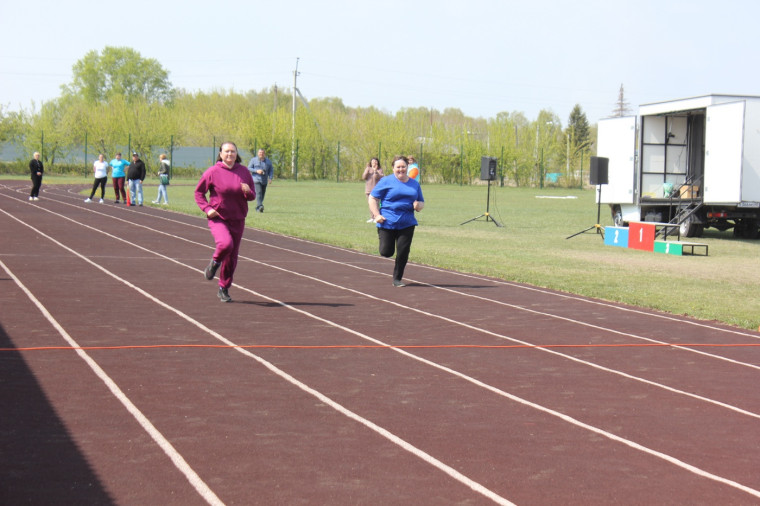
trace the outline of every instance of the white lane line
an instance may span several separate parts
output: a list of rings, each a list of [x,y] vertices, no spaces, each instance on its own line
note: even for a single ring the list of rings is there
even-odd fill
[[[467,487],[501,505],[514,505],[509,501],[436,458],[371,421],[357,414],[314,389],[257,355],[239,346],[205,325],[150,294],[141,288],[117,276],[91,260],[46,234],[36,230],[40,235],[109,276],[139,293],[156,304],[168,310],[237,351],[253,359],[283,379],[344,415],[361,424],[446,474]],[[181,456],[147,419],[118,388],[118,387],[83,350],[75,350],[86,357],[87,362],[122,402],[167,454],[207,501],[215,498],[216,502],[208,502],[212,504],[223,504],[188,465]],[[51,321],[71,346],[79,347],[77,343],[66,334],[64,329],[50,316]],[[0,211],[21,224],[33,230],[30,226],[0,208]],[[280,301],[258,294],[256,294],[284,307],[295,309]],[[202,271],[188,265],[175,261],[177,263],[200,273]],[[43,314],[50,315],[41,304],[37,303]],[[123,241],[137,248],[150,251],[137,245]],[[97,231],[116,239],[121,239],[105,232]],[[27,294],[36,302],[32,294],[24,288]],[[198,488],[201,484],[205,489],[203,493]],[[84,226],[95,231],[93,227]],[[0,260],[0,265],[6,266]],[[67,217],[63,218],[74,221]]]
[[[680,350],[727,362],[741,366],[760,370],[760,365],[752,364],[681,345],[658,340],[641,335],[625,332],[575,319],[536,310],[522,306],[508,303],[408,278],[420,284],[466,297],[472,298],[553,319],[557,319],[634,339],[667,346]],[[703,323],[684,320],[673,317],[615,306],[607,303],[585,299],[570,295],[555,293],[532,287],[524,286],[504,281],[484,278],[425,266],[419,266],[450,274],[454,274],[513,287],[533,290],[543,294],[556,296],[650,316],[703,327],[711,330],[759,339],[759,336],[745,332],[711,326]],[[359,270],[378,275],[377,271],[332,259],[262,242],[244,237],[244,241],[282,251]],[[206,244],[193,241],[144,225],[130,222],[131,225],[206,247]],[[193,228],[204,229],[204,227],[161,216],[147,215],[163,220]],[[293,237],[288,237],[293,240],[330,248],[345,252],[345,249]],[[346,287],[332,284],[321,280],[316,280],[335,287],[361,294],[379,300],[383,300]],[[255,262],[298,275],[302,274],[256,260]],[[446,318],[434,314],[399,305],[408,310],[420,312],[428,316]],[[522,344],[530,344],[505,336],[500,337]],[[271,232],[254,229],[254,230],[272,235],[278,235]],[[92,211],[103,216],[118,219],[110,215]],[[70,203],[59,202],[64,205],[81,208]],[[377,258],[360,252],[351,252],[360,255]],[[571,355],[557,354],[577,361]],[[253,260],[243,256],[244,259]]]
[[[653,312],[637,308],[623,307],[613,303],[550,290],[538,287],[508,281],[502,279],[492,278],[409,262],[416,268],[430,270],[448,275],[453,275],[529,291],[537,292],[545,295],[567,299],[617,310],[704,328],[718,332],[734,334],[755,339],[760,338],[757,334],[742,330],[719,327],[704,322],[684,319],[676,316]],[[320,243],[306,239],[290,236],[284,236],[271,231],[251,228],[257,232],[278,237],[286,237],[291,240],[318,246],[343,252],[348,252],[377,260],[387,260],[374,255],[327,244]],[[384,273],[334,260],[329,257],[322,257],[250,239],[243,238],[244,240],[275,249],[279,249],[316,258],[376,274]],[[466,293],[409,278],[410,280],[420,284],[466,296],[471,296]],[[181,221],[164,217],[157,217],[190,227],[197,227],[199,226]],[[532,311],[524,306],[515,305],[509,306],[519,310]],[[546,316],[560,318],[564,317],[547,313],[539,313]],[[496,303],[502,302],[486,298],[481,299]],[[568,321],[579,323],[584,323],[576,320]]]
[[[663,460],[702,477],[731,486],[756,497],[760,498],[760,491],[751,488],[734,481],[701,469],[662,452],[647,447],[576,419],[565,414],[514,395],[455,370],[420,357],[362,333],[331,321],[317,316],[250,289],[236,285],[240,289],[299,313],[322,322],[368,341],[384,346],[407,357],[448,373],[517,403],[527,406],[581,428],[595,433],[611,440],[621,443],[641,452]],[[159,300],[138,287],[117,277],[83,256],[52,238],[48,238],[104,272],[110,276],[129,286],[151,300],[201,328],[226,344],[233,346],[237,345],[181,312]],[[235,347],[238,351],[255,359],[275,371],[280,371],[282,377],[288,380],[293,377],[261,358],[245,349]],[[152,251],[151,253],[188,268],[196,272],[202,272],[201,270]],[[110,234],[104,233],[143,251],[150,252],[147,248],[134,244]],[[67,217],[55,214],[60,217],[92,230],[97,230],[93,227],[79,223]],[[496,335],[484,330],[473,327],[473,329]],[[383,300],[370,295],[365,295],[374,299]],[[631,378],[647,382],[641,378],[631,377]],[[149,227],[138,225],[146,229],[153,230]],[[747,412],[750,416],[757,416],[756,414]],[[318,280],[309,276],[301,275],[308,278]],[[441,461],[440,465],[449,467]],[[399,305],[391,301],[384,301],[393,304]],[[438,463],[433,456],[429,457]],[[698,398],[692,394],[683,393]],[[374,424],[367,419],[368,424]],[[292,380],[300,383],[296,378]],[[715,401],[711,401],[717,404],[722,404]],[[194,243],[193,241],[187,240],[187,242]],[[621,375],[628,376],[618,371]],[[323,282],[329,285],[333,283]],[[668,386],[664,388],[671,390]],[[285,269],[280,269],[288,273]],[[454,473],[458,472],[452,469]],[[10,216],[18,221],[15,217]],[[365,426],[372,428],[370,425]]]
[[[448,270],[426,265],[414,264],[415,267],[477,280],[535,292],[550,296],[568,299],[589,304],[601,306],[612,309],[704,328],[724,333],[729,333],[756,339],[760,338],[757,334],[741,330],[718,327],[703,322],[683,319],[678,317],[634,308],[624,307],[611,303],[553,291],[541,288],[494,278],[488,278],[477,275]],[[563,319],[581,325],[585,322],[547,313],[539,312],[522,306],[505,303],[495,300],[477,296],[409,278],[416,283],[465,296],[477,297],[483,300],[507,306],[518,310],[531,311],[544,316]],[[264,246],[318,259],[376,274],[382,274],[377,271],[334,260],[328,257],[321,257],[243,237],[243,240]],[[391,261],[369,254],[292,236],[284,236],[292,240],[367,257],[376,260]],[[204,228],[200,226],[171,218],[151,214],[147,216],[194,228]],[[250,227],[257,232],[279,237],[283,236],[274,232]],[[647,339],[633,334],[623,334],[634,338]],[[614,330],[603,327],[596,326],[596,328],[613,332]],[[56,201],[67,206],[73,204]],[[691,351],[698,352],[685,347],[680,347]],[[170,210],[160,209],[165,213]]]
[[[32,302],[53,327],[69,345],[78,349],[74,350],[85,362],[98,377],[163,451],[207,503],[213,505],[220,505],[224,504],[184,459],[181,455],[163,435],[134,404],[128,397],[101,367],[85,351],[80,349],[78,342],[73,338],[67,332],[50,313],[46,308],[11,270],[0,259],[0,265]]]
[[[550,348],[534,348],[535,350],[563,358],[595,369],[680,395],[721,407],[746,416],[760,419],[760,414],[720,401],[672,387],[575,357]],[[530,347],[534,344],[509,336],[488,330],[440,315],[410,307],[357,290],[274,265],[265,263],[257,260],[256,262],[282,272],[300,277],[332,287],[353,293],[357,295],[408,310],[480,333],[521,345]],[[681,349],[743,366],[760,370],[760,366],[739,361],[689,348],[621,332],[616,330],[593,326],[602,330],[669,346],[676,349]],[[211,249],[207,244],[201,243],[143,225],[130,222],[134,226],[141,228],[185,242]],[[172,258],[164,256],[128,242],[116,236],[110,236],[118,240],[149,252],[177,264],[198,271],[194,268]],[[275,246],[270,247],[299,254],[316,259],[342,264],[334,260]],[[90,229],[97,230],[92,227],[82,224],[64,216],[58,216]],[[241,255],[240,258],[255,261],[251,258]],[[546,314],[555,318],[566,319],[559,316]],[[303,312],[311,317],[319,318],[309,313]],[[249,292],[266,297],[262,295],[243,288]],[[301,311],[296,308],[288,307],[295,311]],[[330,321],[330,325],[340,326]],[[461,292],[451,291],[457,295]],[[187,225],[195,229],[194,225]]]

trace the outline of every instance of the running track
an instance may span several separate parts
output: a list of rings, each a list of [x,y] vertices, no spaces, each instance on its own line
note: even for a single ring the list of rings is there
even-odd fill
[[[252,229],[246,230],[230,305],[218,302],[215,283],[202,278],[213,248],[205,220],[160,209],[84,203],[78,187],[44,185],[40,202],[27,202],[29,182],[3,181],[0,190],[0,504],[68,504],[760,504],[760,334],[503,281],[409,264],[405,288],[392,288],[390,260]]]

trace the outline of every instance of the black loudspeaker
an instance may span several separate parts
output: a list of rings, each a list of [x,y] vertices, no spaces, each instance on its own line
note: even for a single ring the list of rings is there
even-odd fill
[[[591,185],[595,185],[608,184],[608,168],[609,158],[592,156],[590,158],[590,172],[589,181]]]
[[[497,158],[485,156],[481,158],[481,174],[480,179],[482,180],[491,181],[496,179]]]

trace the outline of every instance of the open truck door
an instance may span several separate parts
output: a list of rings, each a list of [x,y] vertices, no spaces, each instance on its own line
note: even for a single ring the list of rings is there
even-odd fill
[[[704,203],[737,203],[741,201],[742,176],[742,166],[744,142],[745,104],[744,101],[707,106],[706,111],[705,159],[704,182]]]
[[[637,118],[633,116],[623,117],[600,120],[598,124],[598,143],[597,156],[609,158],[608,169],[608,185],[601,185],[601,191],[597,193],[597,202],[611,204],[613,217],[616,225],[621,225],[625,222],[640,219],[640,211],[637,205],[636,194],[636,136]]]

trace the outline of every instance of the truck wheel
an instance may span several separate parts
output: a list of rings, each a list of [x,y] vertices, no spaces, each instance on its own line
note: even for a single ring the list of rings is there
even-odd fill
[[[680,225],[680,235],[683,237],[693,237],[697,235],[697,231],[699,224],[695,222],[693,216],[688,216]]]
[[[754,219],[745,218],[738,221],[738,222],[735,226],[735,236],[747,239],[757,239],[759,235],[758,226],[758,221]]]

